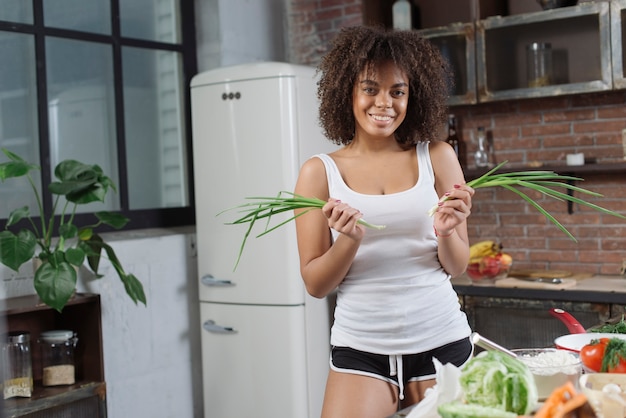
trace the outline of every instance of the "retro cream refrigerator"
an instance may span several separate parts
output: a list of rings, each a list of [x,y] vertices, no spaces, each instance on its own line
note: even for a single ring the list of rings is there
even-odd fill
[[[221,68],[199,74],[191,81],[191,92],[199,286],[201,321],[204,405],[205,417],[226,418],[260,417],[289,418],[319,418],[328,368],[331,307],[327,299],[315,299],[306,294],[299,271],[295,229],[292,222],[260,238],[249,237],[238,268],[233,271],[246,226],[224,225],[235,218],[237,211],[216,216],[219,212],[243,203],[248,196],[275,196],[280,190],[293,191],[300,165],[313,154],[334,150],[333,145],[323,137],[318,121],[315,73],[313,68],[274,62],[264,62]]]

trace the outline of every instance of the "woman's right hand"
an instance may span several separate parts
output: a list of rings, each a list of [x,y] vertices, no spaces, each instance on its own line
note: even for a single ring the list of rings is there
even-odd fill
[[[362,213],[358,210],[336,199],[330,198],[327,203],[323,206],[322,211],[328,222],[328,226],[338,232],[347,236],[354,240],[359,241],[363,238],[366,229],[361,225],[356,222],[362,217]]]

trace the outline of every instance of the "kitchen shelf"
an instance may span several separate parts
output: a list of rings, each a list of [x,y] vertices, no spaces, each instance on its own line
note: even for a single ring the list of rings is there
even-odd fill
[[[622,163],[588,164],[579,166],[557,165],[547,165],[538,167],[518,166],[505,166],[498,170],[498,173],[506,173],[520,171],[553,171],[564,175],[579,176],[585,174],[589,175],[610,174],[626,173],[626,162]],[[490,169],[484,168],[474,168],[465,170],[464,173],[467,181],[477,178],[486,173]]]
[[[61,313],[41,303],[36,295],[4,299],[0,315],[6,318],[7,331],[28,331],[31,336],[31,347],[34,389],[33,397],[27,398],[12,398],[4,400],[5,417],[27,416],[31,418],[46,417],[53,408],[56,413],[63,411],[74,416],[106,417],[106,388],[104,380],[100,296],[93,294],[76,294],[63,309]],[[77,334],[78,342],[75,352],[75,371],[76,383],[68,386],[44,387],[41,382],[42,376],[41,357],[37,339],[41,332],[52,329],[69,329]]]
[[[613,89],[611,67],[611,27],[609,3],[599,2],[538,12],[503,17],[497,16],[478,21],[476,34],[478,102],[524,98],[554,96],[608,90]],[[526,72],[526,46],[534,42],[547,42],[551,44],[553,53],[553,85],[538,87],[529,87]]]
[[[448,101],[448,105],[471,104],[477,103],[476,89],[475,52],[475,27],[473,23],[458,23],[443,27],[422,30],[418,32],[425,38],[428,39],[439,49],[442,54],[449,62],[452,74],[450,97]]]

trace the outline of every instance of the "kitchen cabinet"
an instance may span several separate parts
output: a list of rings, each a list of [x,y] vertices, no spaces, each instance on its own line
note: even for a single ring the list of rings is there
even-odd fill
[[[50,418],[76,416],[106,418],[106,387],[104,379],[100,297],[94,294],[76,294],[60,313],[41,303],[36,295],[5,299],[1,315],[5,317],[7,331],[24,330],[30,332],[34,388],[32,398],[11,398],[4,401],[4,417]],[[40,348],[36,340],[41,332],[54,329],[66,329],[74,331],[79,339],[75,352],[75,384],[66,386],[43,387],[41,382],[42,374]]]
[[[453,279],[453,284],[463,308],[467,315],[473,330],[507,348],[536,348],[553,346],[554,339],[569,332],[563,323],[550,315],[549,310],[553,308],[561,308],[570,313],[586,328],[605,323],[611,319],[618,318],[625,313],[626,281],[622,276],[595,276],[587,279],[578,280],[576,286],[568,289],[524,288],[498,287],[497,285],[479,286],[474,285],[465,277]]]
[[[612,89],[611,58],[611,23],[608,2],[584,3],[576,6],[504,17],[496,16],[476,22],[477,28],[476,44],[477,58],[477,85],[479,102],[536,97],[542,97],[601,91]],[[527,64],[526,47],[533,42],[550,43],[552,51],[553,81],[548,85],[537,87],[531,87],[526,72]]]

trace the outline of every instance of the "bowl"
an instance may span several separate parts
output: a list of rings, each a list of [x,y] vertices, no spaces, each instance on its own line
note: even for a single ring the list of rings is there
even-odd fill
[[[557,8],[573,6],[577,4],[579,0],[537,0],[537,1],[541,6],[543,10],[549,10]]]
[[[491,285],[497,280],[506,277],[511,267],[510,263],[506,265],[501,262],[497,257],[486,257],[479,262],[469,263],[466,269],[466,274],[471,280],[474,285]]]
[[[598,417],[612,417],[621,418],[626,417],[626,374],[616,373],[594,373],[592,374],[583,374],[579,379],[579,387],[581,391],[587,398],[588,402]]]
[[[567,334],[557,337],[554,341],[555,347],[578,353],[582,347],[588,344],[594,339],[607,338],[617,338],[626,339],[626,334],[604,333],[597,333],[590,332],[586,333]]]
[[[532,348],[528,349],[515,349],[511,351],[517,355],[519,359],[527,365],[533,375],[537,388],[538,396],[540,401],[546,400],[555,389],[565,384],[569,381],[577,387],[579,383],[579,379],[582,373],[582,364],[578,355],[569,351],[552,348]]]

